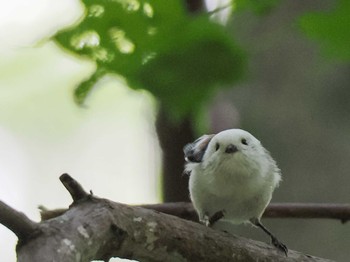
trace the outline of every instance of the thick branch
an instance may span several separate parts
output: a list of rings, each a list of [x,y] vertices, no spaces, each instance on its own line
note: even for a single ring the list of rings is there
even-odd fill
[[[26,240],[38,227],[38,224],[29,219],[27,216],[20,212],[12,208],[6,204],[4,202],[0,201],[0,223],[2,224],[16,234],[19,240],[22,241]]]
[[[330,261],[323,259],[309,256],[290,250],[287,259],[284,254],[271,245],[235,236],[203,226],[203,225],[151,210],[138,207],[133,207],[105,200],[92,197],[73,205],[70,209],[61,216],[42,222],[40,226],[45,233],[34,239],[18,249],[18,262],[45,261],[48,256],[54,261],[76,261],[80,261],[103,260],[107,261],[111,257],[118,257],[146,261],[231,261],[234,256],[234,261],[258,261]]]
[[[133,259],[140,261],[233,261],[321,261],[330,261],[325,259],[317,258],[290,250],[287,257],[281,252],[271,245],[235,236],[188,221],[152,210],[139,207],[134,207],[117,203],[107,200],[90,196],[81,199],[73,205],[62,215],[42,222],[38,224],[41,234],[36,235],[22,245],[17,247],[18,262],[47,261],[47,257],[52,261],[81,261],[102,260],[107,261],[112,257],[117,257]]]

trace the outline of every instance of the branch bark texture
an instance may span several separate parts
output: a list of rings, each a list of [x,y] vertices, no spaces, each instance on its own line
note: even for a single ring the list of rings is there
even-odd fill
[[[33,233],[38,229],[38,224],[32,221],[24,214],[16,210],[4,203],[4,202],[0,201],[0,223],[2,224],[15,233],[19,240],[24,241]]]
[[[101,260],[108,261],[109,258],[114,257],[133,259],[140,261],[153,261],[157,262],[178,261],[284,261],[330,261],[325,259],[314,257],[290,250],[287,257],[274,247],[268,244],[231,235],[227,233],[211,229],[200,224],[146,208],[126,205],[95,197],[86,193],[78,183],[68,175],[64,174],[60,179],[66,187],[74,200],[69,209],[59,216],[39,223],[34,223],[24,216],[19,216],[19,221],[34,226],[26,231],[31,237],[17,247],[18,262],[55,261],[82,261]],[[12,216],[16,217],[18,215],[15,211]],[[9,216],[14,211],[10,208]],[[17,234],[20,240],[22,234]],[[10,227],[9,222],[6,226]]]
[[[49,258],[53,261],[90,261],[94,259],[107,260],[111,257],[117,257],[133,259],[141,261],[280,261],[330,261],[323,259],[309,256],[290,250],[287,257],[271,245],[235,236],[208,228],[203,225],[151,210],[139,207],[133,207],[93,197],[91,197],[71,207],[67,212],[60,216],[43,222],[39,226],[42,234],[23,245],[18,250],[18,262],[45,261]]]

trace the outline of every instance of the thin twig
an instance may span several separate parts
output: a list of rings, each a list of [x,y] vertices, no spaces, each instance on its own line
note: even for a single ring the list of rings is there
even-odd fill
[[[210,16],[211,15],[213,15],[223,10],[230,8],[232,8],[232,3],[230,3],[216,8],[213,10],[206,13],[206,14]]]
[[[329,204],[307,203],[271,203],[266,209],[262,217],[269,218],[302,218],[325,219],[325,218],[332,219],[337,219],[344,223],[350,220],[350,204]],[[198,218],[194,209],[191,203],[183,202],[178,202],[174,203],[170,203],[147,205],[140,205],[142,207],[177,216],[189,220],[198,221]]]
[[[266,209],[262,217],[269,218],[294,218],[337,219],[344,223],[350,220],[350,204],[312,203],[271,203]],[[198,217],[191,203],[185,202],[175,202],[173,203],[169,203],[145,205],[140,205],[140,207],[151,209],[164,213],[169,214],[192,221],[198,221]],[[62,174],[60,180],[67,189],[75,202],[80,200],[88,196],[88,194],[77,181],[67,174]],[[42,210],[41,215],[44,220],[62,214],[64,210],[50,214],[46,210]]]
[[[350,220],[350,204],[328,203],[271,203],[267,208],[263,216],[271,218],[302,218],[333,219],[337,219],[344,223]]]
[[[16,210],[4,203],[4,202],[0,201],[0,224],[2,224],[9,229],[15,234],[16,234],[19,240],[24,240],[30,236],[37,228],[38,224],[31,220],[24,214],[23,213]]]
[[[265,218],[282,218],[317,219],[334,219],[339,220],[344,223],[350,220],[350,204],[334,204],[302,203],[272,203],[267,207],[263,216]],[[152,204],[140,205],[138,206],[141,207],[176,216],[184,219],[198,222],[198,217],[191,203],[187,202],[175,202],[173,203]],[[41,209],[42,220],[46,220],[60,215],[64,213],[67,209],[61,209],[49,210]]]

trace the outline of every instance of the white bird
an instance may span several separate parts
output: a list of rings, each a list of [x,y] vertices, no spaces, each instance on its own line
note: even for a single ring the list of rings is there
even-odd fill
[[[204,135],[192,143],[188,144],[184,147],[185,161],[186,159],[185,173],[190,174],[189,183],[190,198],[192,202],[201,222],[208,226],[213,225],[217,220],[227,221],[235,224],[250,223],[260,228],[271,237],[272,244],[282,251],[287,255],[288,250],[286,246],[275,237],[260,221],[262,215],[265,209],[271,200],[274,189],[278,186],[281,179],[281,173],[274,160],[269,153],[253,135],[246,131],[239,129],[229,129],[221,132],[215,135]]]

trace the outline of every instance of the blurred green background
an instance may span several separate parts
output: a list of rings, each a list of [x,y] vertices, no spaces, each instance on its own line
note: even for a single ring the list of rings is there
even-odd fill
[[[0,13],[0,191],[0,199],[24,212],[34,219],[38,219],[37,205],[42,204],[50,208],[63,207],[70,203],[69,197],[58,181],[58,176],[66,171],[97,195],[126,203],[154,203],[163,200],[169,201],[188,200],[185,178],[180,175],[183,164],[182,146],[198,135],[238,127],[250,131],[269,149],[282,170],[283,182],[274,195],[273,202],[349,202],[350,118],[349,88],[350,72],[350,2],[343,0],[318,0],[314,1],[272,0],[260,1],[238,0],[233,3],[233,8],[216,12],[213,18],[188,12],[200,11],[203,4],[200,0],[183,2],[172,0],[166,3],[160,0],[148,1],[84,1],[88,8],[78,1],[63,1],[41,0],[29,1],[16,0],[3,4]],[[265,224],[291,249],[339,261],[348,261],[350,240],[350,226],[336,221],[327,220],[265,219]],[[7,261],[14,261],[15,236],[0,225],[0,255]],[[261,231],[241,226],[233,229],[234,233],[264,241],[269,241]],[[209,8],[214,9],[226,1],[206,1]],[[120,15],[116,16],[106,11],[117,10]],[[55,42],[50,39],[59,31]],[[113,2],[114,9],[101,7],[107,7]],[[86,31],[94,33],[86,38]]]

